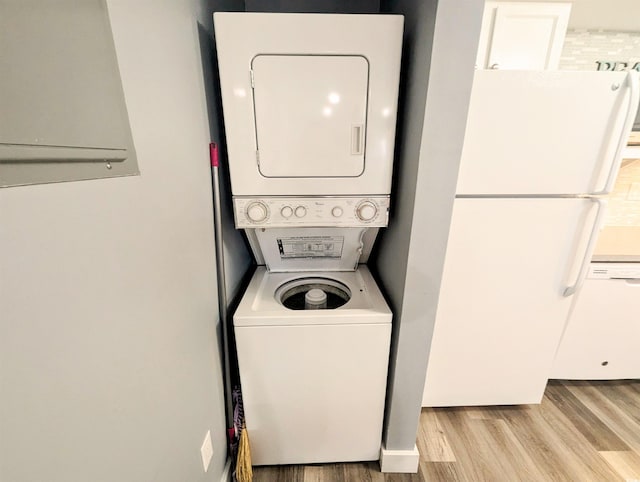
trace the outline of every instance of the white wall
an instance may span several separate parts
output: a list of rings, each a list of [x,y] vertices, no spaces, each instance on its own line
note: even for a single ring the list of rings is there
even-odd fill
[[[219,481],[226,455],[223,399],[220,362],[210,180],[207,145],[209,137],[197,21],[211,28],[210,9],[197,0],[109,0],[108,6],[141,175],[137,177],[12,188],[0,190],[0,480],[10,482],[127,481]],[[199,448],[208,429],[213,433],[214,457],[208,473],[204,475]]]
[[[637,0],[574,0],[568,28],[577,29],[599,29],[625,31],[640,31],[640,2]]]
[[[532,2],[567,2],[572,4],[572,9],[569,22],[569,28],[574,29],[599,29],[623,31],[640,31],[640,2],[637,0],[509,0],[509,1]]]

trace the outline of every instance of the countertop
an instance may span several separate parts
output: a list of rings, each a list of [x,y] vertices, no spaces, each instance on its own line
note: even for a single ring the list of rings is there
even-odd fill
[[[608,198],[608,211],[604,226],[600,233],[592,260],[602,262],[640,262],[640,158],[635,159],[623,159],[619,174],[614,189]],[[633,144],[639,144],[636,148],[640,150],[640,132],[634,132],[631,137],[629,145],[633,148]]]
[[[640,226],[605,226],[600,233],[592,261],[597,262],[640,262]]]

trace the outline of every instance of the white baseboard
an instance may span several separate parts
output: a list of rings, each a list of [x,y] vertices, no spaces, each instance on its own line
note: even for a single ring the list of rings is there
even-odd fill
[[[231,469],[232,463],[231,458],[227,458],[227,460],[220,479],[220,482],[231,482],[231,474],[232,476]]]
[[[386,473],[418,473],[419,459],[420,456],[416,445],[412,450],[387,450],[383,444],[380,453],[380,462],[381,472]]]

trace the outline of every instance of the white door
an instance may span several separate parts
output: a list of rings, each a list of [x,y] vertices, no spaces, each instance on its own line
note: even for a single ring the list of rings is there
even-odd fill
[[[565,295],[565,289],[575,284],[595,221],[598,204],[590,199],[455,199],[454,208],[434,331],[430,352],[422,406],[453,406],[540,403],[573,298]]]
[[[532,70],[557,70],[566,32],[571,8],[571,3],[514,3],[486,2],[477,63],[478,68]]]
[[[619,153],[627,138],[638,102],[631,80],[624,72],[512,71],[485,71],[475,71],[457,188],[457,194],[573,194],[592,193],[604,190],[610,175],[615,175],[620,157]]]
[[[564,379],[582,379],[586,380],[640,378],[640,356],[639,352],[640,340],[640,280],[616,279],[587,279],[578,295],[554,362],[550,377]]]
[[[258,55],[252,61],[255,121],[259,171],[265,177],[356,177],[363,173],[365,160],[365,141],[369,66],[366,57],[358,56]]]

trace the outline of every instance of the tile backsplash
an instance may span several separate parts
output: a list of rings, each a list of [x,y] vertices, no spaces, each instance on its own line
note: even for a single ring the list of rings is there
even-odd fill
[[[567,30],[559,65],[560,70],[597,70],[597,61],[627,62],[631,66],[640,61],[640,32],[625,32],[598,30]]]
[[[640,69],[640,32],[629,32],[598,30],[579,30],[575,29],[567,31],[559,64],[559,70],[587,70],[594,71],[598,69],[598,62],[625,63],[631,68]],[[633,126],[633,131],[640,131],[640,108]],[[620,65],[616,70],[622,70]]]

